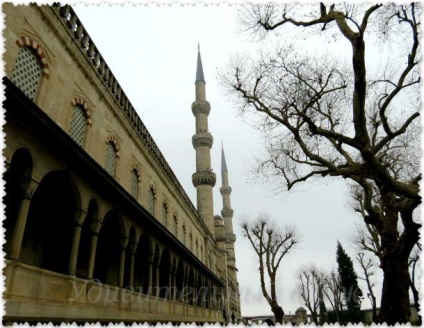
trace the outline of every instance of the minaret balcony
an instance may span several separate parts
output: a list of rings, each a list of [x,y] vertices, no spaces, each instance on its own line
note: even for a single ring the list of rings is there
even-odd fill
[[[229,187],[221,187],[220,190],[221,195],[230,195],[232,191],[232,188],[228,186]]]
[[[209,115],[211,107],[210,106],[209,102],[204,100],[198,100],[192,103],[192,111],[194,115],[195,116],[196,116],[200,113],[202,113],[208,115]]]
[[[223,208],[225,209],[221,210],[221,214],[224,219],[227,218],[232,218],[234,214],[234,211],[230,208]]]
[[[192,143],[194,148],[197,149],[197,147],[201,146],[205,146],[209,148],[211,148],[213,143],[213,139],[212,135],[208,132],[198,132],[200,133],[196,133],[192,138]]]
[[[236,241],[236,235],[234,234],[227,234],[227,239],[228,243],[233,243],[233,245]]]
[[[192,180],[194,187],[196,187],[200,185],[209,185],[213,187],[215,185],[216,181],[216,175],[214,172],[210,171],[201,171],[194,173],[192,176]]]

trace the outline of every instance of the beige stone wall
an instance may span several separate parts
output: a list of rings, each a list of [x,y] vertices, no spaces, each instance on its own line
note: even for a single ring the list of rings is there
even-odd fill
[[[6,76],[10,77],[22,43],[29,44],[37,48],[44,64],[43,75],[34,102],[65,131],[69,131],[75,101],[83,103],[89,112],[90,120],[83,146],[87,154],[103,167],[105,163],[107,141],[113,139],[119,150],[114,179],[130,193],[131,171],[135,166],[139,168],[140,178],[137,200],[144,208],[148,208],[148,192],[151,187],[155,192],[155,202],[154,217],[162,222],[162,204],[166,202],[168,210],[166,226],[180,241],[218,276],[236,286],[236,275],[228,277],[225,239],[218,242],[213,239],[214,229],[212,216],[206,223],[201,221],[198,213],[182,194],[179,187],[159,164],[153,150],[142,141],[113,94],[100,78],[84,53],[72,38],[57,10],[46,6],[15,6],[9,3],[2,6],[5,16],[5,52],[3,56]],[[122,302],[123,290],[118,291],[122,299],[111,307],[98,304],[87,306],[87,299],[78,299],[69,307],[69,296],[75,284],[87,284],[73,277],[53,273],[14,262],[6,270],[8,289],[6,309],[9,318],[36,317],[50,309],[51,302],[55,303],[54,310],[57,316],[65,318],[107,318],[135,320],[165,320],[169,314],[177,315],[180,321],[214,321],[222,319],[222,312],[210,309],[195,307],[184,303],[167,300],[151,299],[143,305],[148,308],[135,308],[142,305]],[[39,183],[48,172],[66,170],[66,164],[60,161],[28,133],[6,124],[6,147],[3,152],[7,168],[15,151],[22,146],[32,152],[33,164],[32,179]],[[81,197],[81,210],[87,211],[89,202],[93,197],[98,201],[100,221],[113,207],[99,193],[77,176],[72,176]],[[132,226],[138,239],[142,234],[142,227],[134,217],[122,217],[127,237]],[[197,151],[199,167],[208,171],[210,164],[210,154],[206,146],[203,151]],[[202,201],[209,218],[213,210],[212,197]],[[200,117],[200,126],[207,131],[206,115]],[[205,99],[205,88],[197,88],[198,98]],[[152,239],[153,244],[163,247],[155,235]],[[233,299],[226,303],[232,307],[239,300]],[[218,234],[224,236],[225,232],[223,224]],[[210,194],[210,186],[205,186],[206,194]],[[28,303],[21,301],[27,299]]]
[[[41,47],[49,65],[49,78],[43,78],[34,102],[44,111],[65,131],[69,130],[73,106],[71,101],[75,98],[80,98],[84,100],[92,114],[92,124],[88,129],[84,145],[85,151],[102,166],[104,166],[106,153],[106,141],[108,137],[114,137],[119,145],[119,156],[117,163],[115,178],[126,190],[130,191],[130,173],[134,164],[140,167],[141,179],[139,187],[138,200],[147,209],[149,187],[153,186],[156,192],[156,204],[154,216],[160,220],[162,203],[166,202],[168,206],[168,229],[172,226],[174,213],[178,219],[178,229],[177,236],[182,242],[183,236],[183,222],[192,234],[194,240],[198,240],[205,252],[214,245],[207,245],[210,241],[205,240],[206,231],[195,214],[175,190],[171,182],[157,166],[150,152],[138,138],[120,109],[106,88],[94,73],[93,69],[87,64],[81,51],[71,42],[66,30],[61,27],[60,21],[56,20],[51,9],[45,7],[41,10],[35,6],[15,6],[11,4],[3,4],[3,10],[6,15],[5,44],[6,51],[4,55],[6,76],[10,76],[20,47],[15,42],[22,37],[27,37],[38,43]],[[53,170],[54,162],[40,161],[37,165],[43,166],[37,170],[40,180],[46,172]],[[8,148],[5,154],[7,163],[14,151],[13,143],[20,144],[19,135],[8,139]]]

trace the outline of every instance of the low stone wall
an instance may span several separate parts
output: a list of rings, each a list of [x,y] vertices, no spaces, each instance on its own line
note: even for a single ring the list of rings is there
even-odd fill
[[[55,322],[180,322],[219,322],[224,320],[220,311],[193,306],[181,302],[155,297],[137,292],[103,284],[98,282],[74,277],[45,270],[20,263],[7,261],[5,270],[6,280],[6,290],[4,294],[6,314],[3,318],[3,323],[28,321]]]

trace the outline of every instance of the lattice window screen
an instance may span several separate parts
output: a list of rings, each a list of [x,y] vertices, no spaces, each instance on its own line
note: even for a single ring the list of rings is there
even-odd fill
[[[78,105],[74,107],[72,115],[71,124],[70,130],[69,133],[71,137],[76,143],[82,147],[83,145],[85,135],[86,131],[87,122],[86,121],[86,115],[84,109],[79,105]]]
[[[38,87],[41,77],[41,66],[38,58],[33,49],[26,47],[22,47],[19,52],[16,61],[15,65],[13,69],[11,77],[11,81],[18,87],[33,101],[37,91]]]
[[[154,215],[155,203],[155,198],[154,191],[151,189],[149,189],[148,196],[148,209],[151,214]]]
[[[165,227],[167,225],[167,221],[168,211],[166,204],[163,204],[162,207],[162,213],[161,217],[162,223]]]
[[[111,175],[114,176],[116,163],[116,153],[115,148],[113,144],[109,142],[107,145],[106,154],[105,170]]]
[[[130,191],[131,195],[135,198],[137,198],[138,194],[139,184],[137,171],[133,170],[131,172],[131,182]]]

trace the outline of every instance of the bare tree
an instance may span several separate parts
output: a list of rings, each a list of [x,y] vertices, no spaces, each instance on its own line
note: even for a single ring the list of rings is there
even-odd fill
[[[309,55],[304,51],[296,51],[295,47],[277,48],[275,52],[268,51],[254,60],[236,59],[220,74],[222,83],[243,113],[256,112],[261,123],[259,127],[266,137],[266,155],[259,162],[257,173],[281,184],[288,191],[298,184],[314,178],[339,176],[361,187],[365,212],[364,222],[376,229],[381,241],[381,266],[384,272],[384,277],[379,321],[391,324],[408,322],[410,318],[408,261],[410,253],[418,240],[421,224],[413,220],[413,213],[421,202],[418,183],[421,178],[419,163],[420,152],[418,138],[409,139],[419,128],[418,116],[421,105],[419,94],[420,30],[421,5],[417,3],[406,5],[372,5],[350,6],[342,4],[326,6],[322,3],[306,16],[304,10],[290,5],[278,7],[272,4],[245,6],[242,10],[243,24],[249,32],[283,30],[289,25],[300,28],[300,32],[311,30],[346,40],[352,55],[350,66],[328,55]],[[385,65],[366,63],[366,44],[374,40],[384,46],[392,46],[381,58]]]
[[[374,262],[373,261],[371,257],[365,258],[365,253],[358,253],[356,259],[360,265],[363,272],[363,276],[358,276],[358,278],[365,281],[367,285],[368,291],[368,297],[370,297],[371,305],[372,305],[373,317],[373,322],[377,322],[377,309],[376,298],[373,291],[373,287],[375,286],[374,282],[371,281],[371,277],[375,274],[373,270],[375,266]]]
[[[311,313],[312,319],[315,324],[318,325],[318,310],[321,299],[320,298],[322,290],[323,276],[321,272],[317,269],[315,265],[311,264],[310,265],[301,267],[299,271],[298,277],[299,281],[298,290],[301,297],[305,305]]]
[[[323,283],[323,293],[332,306],[337,322],[340,322],[340,312],[343,311],[343,290],[341,286],[341,282],[338,274],[334,269],[330,273],[324,274]]]
[[[269,304],[274,315],[277,323],[283,323],[284,312],[277,299],[276,286],[277,272],[280,267],[282,259],[298,244],[300,238],[295,229],[288,226],[282,229],[272,222],[268,214],[261,214],[254,220],[245,217],[241,224],[243,232],[243,236],[248,239],[258,257],[260,278],[260,284],[263,295]]]
[[[377,257],[379,261],[379,265],[381,266],[383,253],[382,255],[381,237],[376,226],[366,223],[365,219],[368,215],[366,208],[365,200],[363,191],[361,187],[354,184],[351,188],[351,200],[350,205],[353,210],[361,215],[364,220],[355,224],[355,229],[350,233],[349,238],[353,246],[360,252],[369,252]],[[374,211],[378,213],[380,209],[375,198],[374,200],[375,204],[374,207]],[[374,189],[374,195],[379,192]]]

